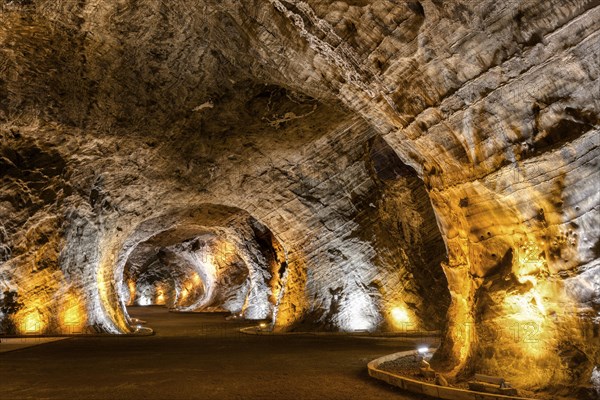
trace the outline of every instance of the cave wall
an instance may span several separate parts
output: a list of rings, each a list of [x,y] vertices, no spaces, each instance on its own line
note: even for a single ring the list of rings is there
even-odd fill
[[[123,275],[127,259],[139,244],[178,225],[229,226],[209,216],[193,214],[203,205],[218,214],[215,204],[243,210],[272,231],[279,250],[272,260],[256,260],[269,255],[251,248],[242,251],[249,242],[259,244],[258,233],[246,231],[234,246],[238,255],[247,254],[244,263],[271,265],[257,281],[269,281],[254,296],[263,300],[256,318],[274,314],[274,329],[397,329],[390,311],[400,306],[409,316],[400,327],[414,329],[438,327],[449,301],[439,263],[442,253],[428,263],[423,250],[413,251],[410,247],[421,240],[420,224],[402,220],[424,212],[429,230],[436,226],[432,211],[404,193],[405,200],[390,199],[403,183],[378,177],[369,154],[376,132],[331,96],[318,99],[281,83],[288,80],[262,63],[250,41],[257,39],[232,22],[226,7],[217,11],[218,21],[201,12],[182,15],[181,3],[160,10],[89,3],[77,5],[48,2],[3,4],[2,42],[8,56],[3,65],[3,91],[8,94],[3,104],[3,158],[15,171],[15,179],[3,180],[7,202],[3,203],[7,250],[14,248],[24,229],[50,216],[60,227],[46,248],[32,243],[22,244],[28,255],[15,253],[2,264],[3,285],[29,301],[34,291],[24,283],[28,281],[44,294],[38,303],[61,308],[58,288],[72,286],[82,312],[82,329],[115,333],[130,331],[124,305],[136,298]],[[60,171],[55,189],[51,173],[41,175],[34,191],[24,192],[33,196],[53,190],[58,194],[28,203],[17,203],[30,171],[44,171],[45,164],[27,153],[41,147]],[[42,317],[37,332],[65,331],[64,323],[45,307],[27,301],[23,313]],[[383,238],[382,228],[366,235],[384,205],[402,208],[402,214],[388,213],[389,226],[402,239],[398,244]],[[45,250],[53,246],[55,263],[43,272],[31,268],[30,257],[46,260]],[[181,33],[182,26],[172,24],[181,17],[190,23],[184,27],[204,33]],[[433,289],[420,270],[426,269],[439,283]],[[248,317],[259,302],[246,300],[243,308]],[[237,56],[241,47],[250,53],[248,58]],[[423,183],[413,175],[413,183],[423,191]],[[191,50],[189,43],[197,39],[200,47]],[[440,234],[434,240],[438,249],[443,245]],[[48,284],[38,279],[51,272]],[[176,250],[190,258],[193,252]],[[185,265],[185,256],[175,263]],[[422,278],[413,282],[414,272]]]
[[[447,334],[439,359],[446,359],[450,375],[475,369],[504,374],[523,387],[588,384],[593,368],[598,365],[598,256],[596,251],[598,234],[598,18],[600,10],[596,1],[448,2],[362,2],[272,1],[279,15],[253,14],[271,35],[281,37],[288,49],[282,57],[293,55],[298,63],[285,70],[293,83],[322,98],[333,95],[363,116],[426,182],[450,258],[444,268],[452,297]],[[537,366],[535,374],[521,365]],[[498,279],[505,279],[510,283],[499,286]]]
[[[586,385],[599,362],[598,167],[598,26],[600,7],[594,0],[444,2],[438,1],[198,1],[195,8],[181,2],[150,2],[144,7],[129,3],[39,1],[2,3],[0,37],[4,58],[0,66],[0,109],[2,144],[1,273],[3,285],[20,290],[42,317],[61,304],[65,290],[80,300],[86,325],[113,332],[126,330],[115,269],[132,246],[160,230],[151,224],[143,235],[143,222],[205,203],[241,208],[268,227],[282,245],[287,267],[273,300],[275,329],[314,327],[350,330],[386,326],[393,307],[408,307],[416,327],[432,327],[442,320],[450,297],[444,343],[438,354],[440,365],[452,375],[475,369],[506,375],[525,388],[543,385]],[[539,374],[514,363],[524,358]],[[397,172],[383,174],[381,165],[397,166]],[[427,279],[437,283],[428,291]]]

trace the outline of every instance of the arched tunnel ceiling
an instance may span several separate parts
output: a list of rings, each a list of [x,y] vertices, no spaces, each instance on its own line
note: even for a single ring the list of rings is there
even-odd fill
[[[512,377],[511,382],[527,387],[588,384],[592,369],[600,364],[597,327],[600,316],[598,125],[600,105],[598,91],[600,8],[595,0],[509,1],[324,1],[316,0],[59,2],[54,0],[2,1],[0,22],[0,284],[28,301],[14,318],[17,331],[34,316],[41,332],[62,332],[65,328],[61,310],[77,303],[80,329],[117,333],[129,331],[121,285],[126,261],[137,246],[155,236],[158,245],[174,246],[212,226],[226,226],[242,234],[227,237],[240,250],[241,236],[258,245],[258,235],[229,222],[241,217],[256,220],[276,238],[277,254],[285,254],[285,277],[278,281],[275,263],[261,279],[269,282],[271,311],[275,329],[398,330],[391,311],[399,309],[407,316],[400,326],[444,330],[444,342],[435,359],[451,376],[474,368]],[[534,324],[539,332],[533,345],[493,335],[525,322]],[[574,372],[567,367],[579,360]]]
[[[116,266],[115,279],[122,284],[126,303],[131,304],[166,304],[172,308],[184,311],[198,311],[223,309],[250,319],[271,319],[287,263],[281,245],[269,230],[241,209],[215,204],[204,204],[191,209],[184,209],[156,218],[145,221],[136,228],[123,248],[119,262]]]

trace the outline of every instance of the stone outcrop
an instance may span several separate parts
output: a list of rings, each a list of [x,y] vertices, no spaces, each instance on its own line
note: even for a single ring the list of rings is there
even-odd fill
[[[137,298],[127,280],[151,287],[157,282],[171,282],[167,304],[179,309],[215,307],[273,320],[273,329],[393,330],[444,327],[445,337],[433,365],[451,377],[475,371],[502,375],[521,388],[579,388],[582,397],[600,363],[600,309],[598,132],[600,88],[598,79],[600,6],[595,0],[509,1],[345,1],[295,0],[124,2],[3,1],[0,17],[0,189],[0,285],[17,292],[26,304],[14,317],[22,331],[130,331],[124,304]],[[204,253],[219,259],[208,274]],[[177,297],[187,283],[192,299]]]

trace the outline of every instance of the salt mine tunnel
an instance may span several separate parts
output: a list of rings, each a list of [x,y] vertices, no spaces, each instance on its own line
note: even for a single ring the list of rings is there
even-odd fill
[[[343,0],[120,0],[116,1],[2,0],[0,4],[0,399],[293,399],[600,399],[600,2],[596,0]]]

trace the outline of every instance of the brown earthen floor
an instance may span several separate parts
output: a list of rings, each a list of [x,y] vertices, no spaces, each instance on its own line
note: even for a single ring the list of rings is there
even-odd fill
[[[146,321],[157,333],[153,337],[84,337],[61,341],[7,353],[0,354],[0,399],[271,399],[318,399],[415,400],[420,398],[369,378],[366,367],[368,361],[390,353],[414,348],[414,343],[408,342],[347,337],[307,336],[260,336],[240,334],[238,329],[251,323],[225,320],[223,314],[185,314],[169,313],[162,307],[132,307],[130,311],[131,315]]]

